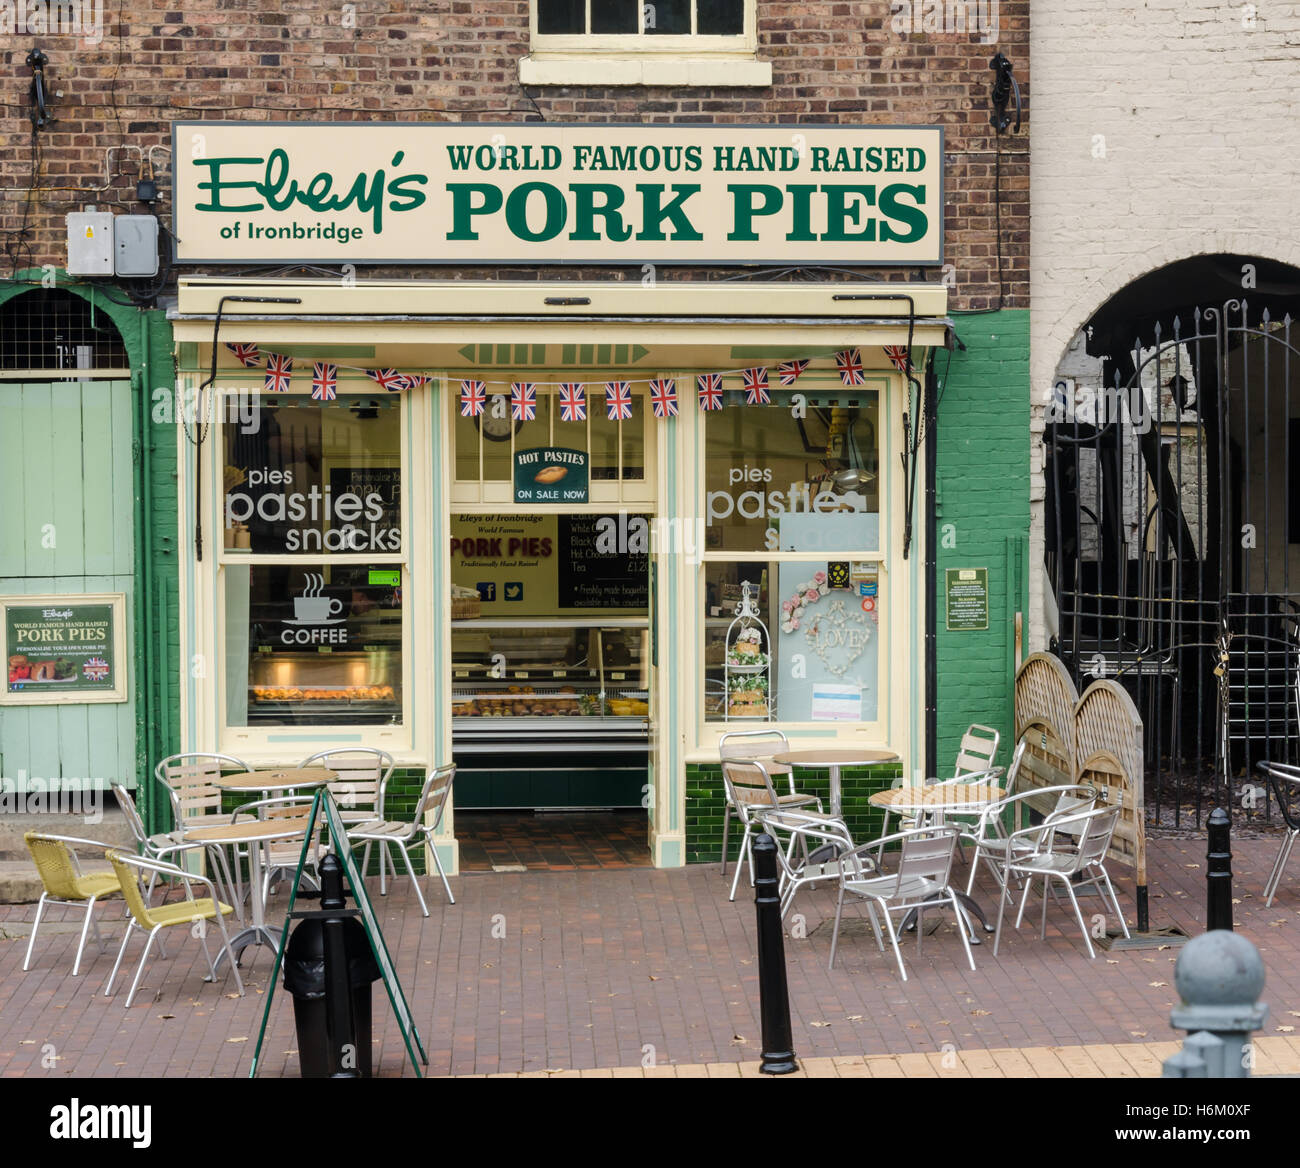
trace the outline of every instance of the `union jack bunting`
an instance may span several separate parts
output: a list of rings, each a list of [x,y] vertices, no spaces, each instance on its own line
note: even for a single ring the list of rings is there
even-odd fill
[[[409,380],[406,375],[400,373],[394,369],[384,369],[380,370],[365,370],[366,376],[388,392],[398,392],[409,388]]]
[[[511,383],[511,415],[513,420],[531,421],[535,419],[537,406],[535,383]]]
[[[910,350],[903,346],[893,346],[887,345],[882,348],[886,356],[897,369],[905,374],[911,370]]]
[[[585,386],[581,383],[559,383],[559,401],[561,413],[561,420],[566,422],[585,421],[587,417],[587,410],[585,398]]]
[[[421,388],[430,379],[426,376],[422,375],[413,375],[409,374],[404,376],[405,384],[404,388],[408,390],[413,390]]]
[[[467,417],[476,417],[482,415],[485,405],[485,382],[481,380],[461,380],[460,407],[461,415]]]
[[[856,348],[837,352],[835,356],[837,367],[843,384],[847,386],[865,384],[865,379],[860,350]]]
[[[768,370],[764,367],[756,367],[742,371],[742,382],[745,393],[746,404],[753,405],[763,405],[770,404],[770,398],[768,390]]]
[[[337,365],[318,361],[314,365],[312,383],[312,399],[328,401],[336,399],[337,389]]]
[[[261,364],[258,344],[250,343],[226,343],[226,347],[231,351],[239,362],[246,368],[256,367]]]
[[[649,387],[654,415],[661,418],[677,416],[678,412],[678,405],[675,380],[671,379],[660,378],[649,381]]]
[[[632,399],[630,382],[625,381],[617,382],[610,381],[605,384],[606,395],[607,413],[609,420],[630,420],[632,416]]]
[[[264,387],[266,392],[284,393],[289,391],[292,371],[293,361],[291,357],[275,354],[269,354],[266,362]]]
[[[722,377],[720,373],[697,374],[696,380],[699,405],[700,409],[707,412],[721,410],[723,402]]]
[[[781,362],[778,367],[779,380],[781,385],[786,386],[793,384],[801,373],[805,372],[811,361],[803,358],[803,360],[791,360]]]

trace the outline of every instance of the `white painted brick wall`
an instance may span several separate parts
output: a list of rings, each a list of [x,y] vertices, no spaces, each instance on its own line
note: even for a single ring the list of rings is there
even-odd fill
[[[1031,389],[1033,408],[1030,565],[1031,646],[1043,648],[1043,493],[1041,430],[1054,372],[1076,331],[1118,290],[1153,269],[1189,256],[1220,251],[1259,255],[1300,266],[1300,4],[1263,1],[1254,6],[1255,28],[1243,27],[1249,5],[1193,0],[1145,0],[1141,3],[1100,3],[1083,0],[1034,0],[1031,21],[1032,137],[1031,150]],[[1104,138],[1104,157],[1093,157],[1097,134]]]

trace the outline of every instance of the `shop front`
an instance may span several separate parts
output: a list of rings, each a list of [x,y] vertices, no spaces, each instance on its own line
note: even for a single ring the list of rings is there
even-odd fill
[[[694,834],[713,831],[691,793],[716,764],[722,732],[778,726],[798,745],[846,744],[887,749],[905,770],[926,768],[926,523],[915,520],[922,397],[932,354],[949,340],[944,287],[929,282],[645,280],[509,280],[496,280],[183,277],[173,315],[180,395],[199,420],[178,441],[181,472],[183,727],[186,748],[223,750],[254,763],[287,762],[332,746],[375,745],[412,770],[456,760],[455,809],[645,808],[650,854],[658,867],[686,863]],[[769,157],[792,172],[718,188],[733,210],[716,230],[722,251],[748,230],[747,260],[799,258],[787,236],[819,237],[845,227],[832,208],[852,208],[856,243],[882,262],[934,262],[929,254],[890,261],[889,217],[863,242],[871,206],[901,210],[903,195],[834,177],[835,151],[804,126],[806,150]],[[178,177],[179,233],[198,262],[347,258],[324,243],[271,234],[283,218],[304,231],[301,194],[316,185],[300,174],[297,212],[283,197],[301,140],[280,126],[285,160],[272,179],[239,184],[233,163],[270,151],[242,140],[252,127],[224,128],[241,142],[208,142],[191,188]],[[544,275],[549,253],[514,252],[486,231],[495,201],[484,182],[463,196],[449,178],[438,239],[483,227],[476,263],[531,259]],[[604,178],[602,194],[564,193],[565,218],[594,206],[610,249],[615,205],[636,198],[641,173]],[[517,205],[525,242],[541,247],[553,196],[516,174],[501,203]],[[941,194],[921,176],[911,197],[937,234]],[[682,136],[682,158],[719,159],[712,129]],[[864,167],[874,131],[827,127],[827,137],[852,147]],[[922,168],[934,135],[899,144],[896,166]],[[673,252],[625,238],[619,258],[667,263]],[[531,144],[591,161],[559,130]],[[693,254],[721,263],[706,214]],[[455,812],[445,819],[444,862],[456,863]],[[357,258],[388,258],[395,242],[385,233]],[[262,209],[227,210],[240,198]],[[358,207],[336,212],[347,227]]]

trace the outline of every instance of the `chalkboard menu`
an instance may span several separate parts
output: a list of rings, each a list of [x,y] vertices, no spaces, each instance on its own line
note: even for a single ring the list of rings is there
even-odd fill
[[[607,516],[558,515],[557,545],[558,601],[559,608],[647,610],[649,603],[649,517],[623,514]]]

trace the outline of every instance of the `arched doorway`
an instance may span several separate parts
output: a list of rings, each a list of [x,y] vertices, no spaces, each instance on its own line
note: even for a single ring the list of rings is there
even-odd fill
[[[1300,324],[1300,269],[1250,256],[1213,255],[1184,260],[1148,274],[1116,294],[1083,325],[1057,368],[1044,431],[1046,492],[1045,559],[1057,614],[1052,646],[1081,682],[1111,675],[1131,689],[1146,728],[1147,804],[1159,822],[1198,824],[1212,806],[1242,794],[1255,799],[1254,780],[1237,789],[1260,757],[1293,760],[1300,742]]]

